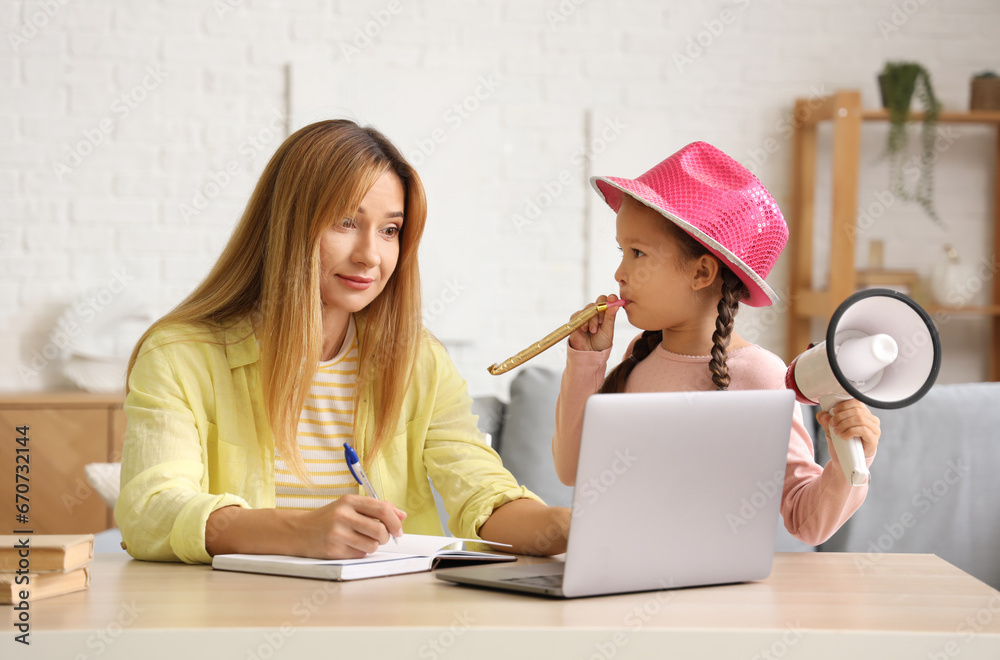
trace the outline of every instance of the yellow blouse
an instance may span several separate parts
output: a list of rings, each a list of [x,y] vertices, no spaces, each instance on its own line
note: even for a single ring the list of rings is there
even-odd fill
[[[136,559],[210,563],[205,541],[205,524],[212,511],[231,505],[252,508],[275,507],[274,445],[263,404],[257,343],[249,318],[222,329],[179,324],[155,331],[143,344],[130,376],[126,402],[127,428],[122,460],[122,488],[114,511],[127,551]],[[498,506],[523,497],[542,500],[516,482],[478,430],[465,384],[442,346],[426,333],[419,350],[416,368],[393,437],[385,443],[367,472],[379,494],[407,512],[404,532],[441,535],[442,530],[428,479],[442,495],[453,534],[478,539],[478,530]],[[356,449],[363,462],[376,416],[370,389],[365,392],[354,420],[366,442]],[[363,319],[357,315],[359,337],[363,335]]]

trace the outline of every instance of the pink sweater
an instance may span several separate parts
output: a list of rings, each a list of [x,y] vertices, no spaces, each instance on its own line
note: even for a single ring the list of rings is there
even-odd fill
[[[828,539],[861,505],[869,486],[854,487],[847,482],[835,454],[823,469],[815,462],[811,439],[803,424],[801,406],[795,405],[781,504],[781,513],[786,527],[791,534],[808,544],[817,545]],[[610,351],[577,351],[568,347],[567,366],[562,378],[557,407],[553,447],[572,457],[572,465],[578,453],[585,402],[590,395],[597,392],[603,382]],[[634,368],[626,382],[626,392],[702,391],[715,389],[708,366],[711,356],[689,356],[672,353],[659,346]],[[754,344],[730,352],[727,359],[731,381],[730,390],[783,389],[786,367],[779,357]]]

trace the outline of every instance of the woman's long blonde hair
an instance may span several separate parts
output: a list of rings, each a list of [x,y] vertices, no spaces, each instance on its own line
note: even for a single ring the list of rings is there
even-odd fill
[[[137,343],[127,366],[130,374],[143,343],[156,329],[173,324],[203,324],[217,328],[254,314],[261,355],[260,373],[265,406],[277,450],[299,477],[310,482],[297,445],[297,423],[321,354],[322,340],[319,243],[328,224],[353,216],[371,187],[386,171],[398,174],[406,194],[398,263],[380,295],[358,315],[364,318],[354,410],[358,416],[360,397],[370,385],[375,398],[365,405],[377,409],[372,444],[363,445],[355,422],[355,446],[366,446],[365,461],[368,465],[394,430],[411,377],[422,333],[420,287],[417,253],[426,218],[426,198],[420,177],[389,140],[377,130],[346,120],[329,120],[308,125],[287,138],[269,161],[227,246],[203,282],[182,303],[151,326]],[[391,378],[382,372],[392,368]]]

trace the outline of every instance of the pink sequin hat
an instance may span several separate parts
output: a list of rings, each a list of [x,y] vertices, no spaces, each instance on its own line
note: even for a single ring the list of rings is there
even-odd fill
[[[751,294],[741,302],[756,307],[769,306],[779,298],[764,281],[784,247],[788,237],[788,230],[778,205],[759,180],[744,167],[721,151],[704,142],[693,142],[634,180],[614,177],[591,177],[591,183],[615,212],[619,211],[625,194],[656,210],[704,245],[742,280]]]

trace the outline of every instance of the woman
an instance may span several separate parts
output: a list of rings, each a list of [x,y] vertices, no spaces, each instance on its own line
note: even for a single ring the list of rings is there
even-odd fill
[[[127,550],[138,559],[207,563],[218,553],[284,554],[323,558],[359,558],[402,532],[441,534],[428,477],[442,495],[454,534],[511,544],[513,553],[553,554],[565,551],[569,509],[548,507],[511,477],[477,430],[466,387],[443,348],[422,328],[417,250],[427,214],[420,177],[383,135],[345,120],[313,123],[288,138],[270,160],[227,247],[205,280],[184,302],[157,322],[141,338],[129,362],[125,408],[128,422],[122,465],[122,490],[114,512]],[[351,441],[383,501],[360,495],[343,463],[342,443]]]

